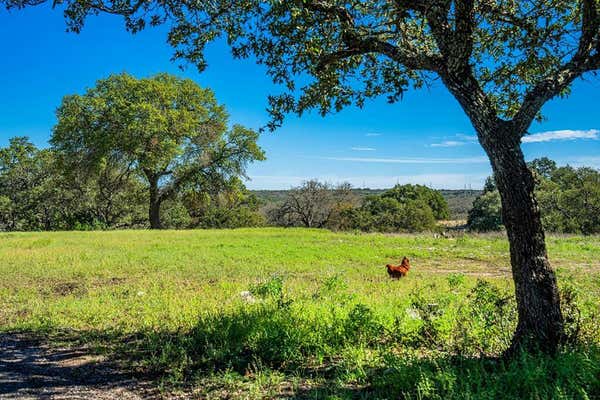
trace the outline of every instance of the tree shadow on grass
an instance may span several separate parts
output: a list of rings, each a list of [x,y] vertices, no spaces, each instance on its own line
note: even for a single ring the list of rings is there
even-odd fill
[[[509,362],[480,357],[462,357],[413,345],[400,344],[376,323],[368,309],[357,307],[333,324],[291,312],[288,304],[280,300],[272,302],[241,307],[228,313],[205,315],[189,330],[148,329],[131,334],[118,331],[61,332],[53,337],[79,345],[86,343],[88,349],[96,348],[124,371],[142,380],[149,380],[169,391],[182,391],[203,398],[355,399],[393,399],[404,398],[441,399],[543,399],[566,398],[573,399],[600,398],[600,350],[595,346],[573,347],[554,357],[542,355],[523,354]],[[378,354],[375,358],[361,357],[360,354]]]
[[[5,333],[0,335],[0,399],[19,398],[70,398],[76,394],[82,397],[96,397],[99,393],[104,398],[113,398],[109,395],[114,392],[114,398],[132,398],[134,387],[138,386],[136,390],[141,389],[141,385],[128,373],[115,367],[112,363],[100,357],[90,354],[89,349],[77,346],[69,347],[49,346],[46,340],[31,333]]]

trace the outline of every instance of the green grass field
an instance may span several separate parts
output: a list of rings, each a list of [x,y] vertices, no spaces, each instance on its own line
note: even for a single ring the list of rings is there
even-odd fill
[[[358,234],[299,229],[242,229],[238,230],[69,232],[0,234],[0,331],[28,331],[54,340],[87,342],[122,363],[125,367],[154,378],[168,390],[193,390],[200,398],[367,398],[462,399],[529,398],[600,399],[600,237],[552,236],[547,238],[550,260],[557,271],[572,340],[556,358],[530,354],[507,364],[495,358],[506,347],[515,324],[507,240],[501,235],[460,236],[453,238],[434,238],[431,234],[415,235]],[[393,282],[386,275],[384,264],[397,261],[403,256],[409,257],[413,266],[408,278]],[[245,290],[253,293],[250,301],[242,295]]]

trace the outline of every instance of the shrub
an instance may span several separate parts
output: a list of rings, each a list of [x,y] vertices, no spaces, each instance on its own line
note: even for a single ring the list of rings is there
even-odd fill
[[[557,167],[555,162],[544,157],[540,159],[533,160],[529,165],[536,181],[536,194],[544,228],[549,231],[556,232],[591,234],[600,233],[600,171],[587,167],[575,168],[569,166]],[[468,225],[470,229],[478,231],[490,231],[502,229],[500,197],[492,178],[487,178],[484,189],[484,193],[475,200],[468,218]]]
[[[449,211],[447,202],[440,192],[422,185],[414,185],[409,184],[405,185],[397,185],[392,188],[381,195],[384,198],[392,198],[396,200],[401,204],[409,203],[414,201],[427,206],[430,208],[435,219],[439,220],[449,218]]]
[[[467,223],[469,229],[476,231],[497,231],[502,229],[502,221],[500,196],[497,191],[491,191],[483,194],[474,200],[472,209],[469,211]]]
[[[239,179],[235,178],[223,183],[223,187],[212,188],[210,192],[206,192],[190,190],[182,196],[182,202],[185,206],[190,217],[189,226],[203,228],[215,228],[219,229],[226,228],[256,227],[265,225],[265,219],[259,211],[259,202],[256,196],[248,191],[247,189]]]
[[[411,200],[401,203],[396,198],[380,196],[370,196],[365,201],[362,207],[351,214],[354,228],[366,231],[399,232],[412,232],[435,229],[436,225],[436,221],[433,212],[429,206],[421,201]]]

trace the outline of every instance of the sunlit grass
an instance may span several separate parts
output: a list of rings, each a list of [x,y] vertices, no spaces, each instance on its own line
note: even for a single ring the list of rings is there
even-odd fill
[[[518,365],[498,365],[481,357],[494,357],[506,346],[515,323],[508,246],[504,235],[462,235],[452,238],[423,235],[396,235],[335,233],[321,230],[271,229],[192,231],[127,231],[0,234],[0,331],[20,330],[94,343],[139,371],[155,373],[164,382],[189,385],[202,393],[238,393],[240,398],[270,398],[288,393],[316,398],[343,398],[367,395],[377,398],[496,398]],[[551,236],[547,239],[550,259],[557,271],[561,287],[575,294],[582,317],[580,329],[581,343],[556,360],[522,359],[527,366],[544,361],[540,371],[528,370],[525,392],[505,391],[506,398],[562,398],[583,398],[600,394],[598,368],[588,364],[600,360],[598,331],[600,287],[600,237]],[[407,279],[389,280],[383,265],[409,256],[413,267]],[[490,370],[493,386],[484,387],[481,368]],[[554,384],[543,377],[555,368],[560,379]],[[402,379],[400,370],[411,366],[420,370]],[[254,302],[244,301],[241,291],[252,291]],[[569,372],[579,375],[572,384],[565,379]],[[470,383],[452,381],[474,375]]]

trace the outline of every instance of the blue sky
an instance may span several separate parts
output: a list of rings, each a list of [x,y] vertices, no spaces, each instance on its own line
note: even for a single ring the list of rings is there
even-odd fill
[[[91,17],[81,34],[66,33],[61,11],[42,6],[9,12],[0,9],[0,34],[4,39],[1,46],[0,77],[0,146],[4,146],[10,137],[25,135],[41,146],[46,146],[55,122],[54,112],[63,95],[82,92],[97,80],[113,73],[126,72],[142,77],[165,71],[193,79],[199,84],[213,89],[219,101],[227,106],[233,122],[257,129],[268,121],[266,95],[279,92],[265,74],[265,69],[249,60],[233,60],[226,45],[220,42],[210,46],[207,53],[209,68],[199,75],[192,65],[182,71],[171,60],[172,50],[166,43],[166,28],[152,28],[135,35],[126,34],[119,18],[112,16]],[[490,169],[485,153],[474,140],[474,130],[456,102],[441,86],[408,93],[402,102],[390,106],[382,99],[371,101],[362,109],[350,108],[324,119],[315,113],[298,118],[291,115],[277,132],[263,134],[260,142],[267,154],[267,161],[250,166],[248,187],[256,189],[288,188],[306,179],[317,178],[334,183],[346,180],[358,187],[386,188],[396,183],[422,183],[438,188],[480,188]],[[523,147],[528,160],[547,155],[562,164],[600,166],[600,79],[590,77],[585,81],[576,82],[571,98],[552,101],[543,109],[548,120],[532,127]]]

